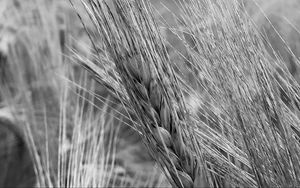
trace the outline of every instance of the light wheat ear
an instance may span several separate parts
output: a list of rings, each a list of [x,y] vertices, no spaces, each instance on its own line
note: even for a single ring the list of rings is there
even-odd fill
[[[201,177],[202,182],[206,182],[206,175],[200,176],[200,157],[195,149],[197,144],[192,142],[191,135],[187,129],[187,119],[185,114],[183,98],[181,94],[173,72],[171,68],[168,56],[159,34],[158,29],[151,14],[147,11],[150,5],[145,1],[131,1],[115,0],[114,3],[116,14],[106,5],[104,1],[89,1],[89,7],[86,6],[88,12],[99,29],[99,32],[103,38],[108,54],[115,64],[116,70],[121,79],[129,100],[126,102],[135,113],[141,125],[139,128],[144,134],[145,142],[154,158],[162,167],[173,186],[182,187],[195,187],[194,182],[199,182],[199,177]],[[135,24],[139,25],[137,28]]]

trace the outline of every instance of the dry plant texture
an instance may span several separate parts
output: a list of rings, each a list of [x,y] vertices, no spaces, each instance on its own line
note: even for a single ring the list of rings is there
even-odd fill
[[[31,0],[1,0],[0,5],[0,87],[0,159],[0,187],[193,187],[300,187],[300,121],[299,72],[300,37],[299,3],[295,1],[215,0],[166,0],[71,0],[67,1]]]

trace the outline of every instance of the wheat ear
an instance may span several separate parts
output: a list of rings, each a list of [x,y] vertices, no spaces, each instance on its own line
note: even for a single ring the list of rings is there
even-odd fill
[[[200,156],[193,154],[195,145],[191,142],[192,138],[186,139],[191,135],[187,128],[183,99],[180,93],[176,79],[170,65],[167,53],[159,34],[158,29],[151,14],[147,11],[150,5],[145,1],[137,1],[133,2],[115,0],[114,5],[115,9],[112,9],[103,1],[88,1],[89,6],[85,5],[90,17],[97,27],[102,36],[108,53],[115,65],[118,75],[121,79],[129,99],[130,106],[138,118],[141,125],[140,128],[144,134],[146,143],[149,148],[151,153],[166,172],[173,185],[179,187],[194,187],[194,182],[198,182],[200,166]],[[143,25],[144,29],[133,27],[134,24]],[[117,14],[113,13],[116,9]]]

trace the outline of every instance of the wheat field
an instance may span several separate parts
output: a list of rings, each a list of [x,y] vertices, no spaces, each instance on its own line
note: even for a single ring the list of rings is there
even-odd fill
[[[300,187],[300,181],[300,76],[299,71],[300,43],[300,3],[295,0],[100,0],[0,0],[0,187],[193,187]]]

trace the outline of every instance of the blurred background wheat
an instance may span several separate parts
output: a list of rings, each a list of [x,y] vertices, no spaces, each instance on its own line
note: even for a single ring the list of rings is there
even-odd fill
[[[297,0],[246,0],[240,1],[212,0],[135,0],[0,0],[0,178],[0,187],[295,187],[300,186],[300,151],[299,100],[300,4]]]

